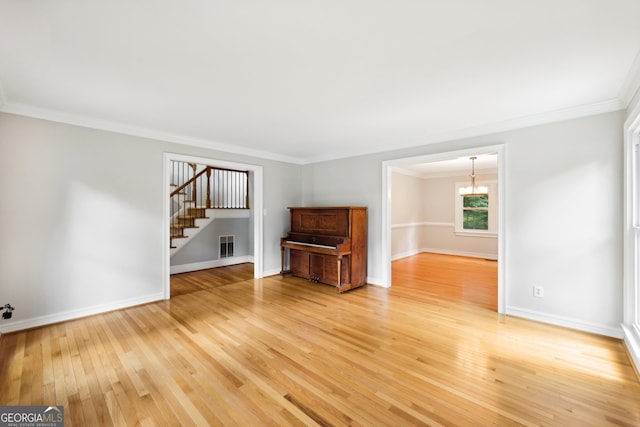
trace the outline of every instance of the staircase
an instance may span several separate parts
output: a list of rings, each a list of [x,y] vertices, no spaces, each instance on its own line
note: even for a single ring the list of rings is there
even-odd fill
[[[170,200],[171,204],[170,237],[170,248],[172,256],[185,246],[189,239],[210,224],[215,218],[218,209],[249,209],[248,172],[182,162],[172,161],[172,170]]]

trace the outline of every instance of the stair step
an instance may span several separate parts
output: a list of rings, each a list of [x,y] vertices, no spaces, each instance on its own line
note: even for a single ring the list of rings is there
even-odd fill
[[[202,207],[192,207],[194,208],[189,208],[187,209],[188,215],[194,216],[198,218],[207,218],[206,215],[206,208]]]
[[[171,228],[175,230],[176,229],[183,230],[181,229],[186,229],[199,228],[198,226],[192,225],[193,226],[182,224],[171,224],[170,227]]]

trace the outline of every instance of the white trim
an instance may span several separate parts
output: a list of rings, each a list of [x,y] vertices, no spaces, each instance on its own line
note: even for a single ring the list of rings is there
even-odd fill
[[[423,249],[416,249],[405,252],[396,254],[391,256],[391,261],[395,261],[397,260],[406,258],[417,255],[424,251],[421,250]]]
[[[623,323],[622,328],[624,336],[624,341],[631,358],[636,368],[636,372],[640,372],[640,328],[636,325],[624,325]]]
[[[532,115],[486,124],[474,127],[459,129],[454,129],[437,134],[429,135],[409,143],[403,144],[396,141],[391,141],[386,145],[373,150],[355,150],[349,151],[347,147],[339,152],[324,154],[302,160],[301,164],[309,164],[349,157],[379,153],[409,148],[414,148],[420,146],[493,134],[545,124],[580,118],[622,110],[626,108],[622,101],[618,99],[611,100]],[[452,158],[445,158],[441,160],[449,160]]]
[[[392,224],[391,227],[392,230],[408,228],[431,227],[455,228],[456,223],[444,222],[415,222],[413,223]],[[463,237],[497,238],[498,234],[495,232],[481,230],[475,231],[470,231],[466,230],[461,232],[455,232],[455,235]]]
[[[456,231],[454,232],[456,236],[463,237],[486,238],[491,238],[495,239],[498,237],[498,233],[482,230],[472,231],[468,230],[466,231],[459,231],[461,232]]]
[[[281,272],[280,268],[274,268],[276,269],[266,270],[264,272],[263,277],[266,277],[280,275],[281,273]]]
[[[296,164],[300,164],[299,159],[262,150],[251,149],[240,145],[216,141],[185,135],[178,134],[111,121],[94,118],[85,115],[68,113],[25,105],[8,102],[0,106],[0,111],[35,118],[78,126],[152,139],[220,151]]]
[[[623,332],[621,327],[616,327],[594,323],[562,316],[552,315],[545,313],[517,307],[509,306],[506,314],[512,316],[568,328],[596,334],[622,339],[623,337]]]
[[[76,310],[65,311],[53,314],[31,318],[6,324],[4,322],[0,327],[0,334],[18,331],[43,326],[103,313],[158,301],[164,299],[163,293],[158,293],[140,297],[138,297],[106,304],[102,304]]]
[[[233,144],[213,141],[195,137],[170,133],[111,121],[103,120],[79,114],[73,114],[21,104],[8,102],[5,97],[4,105],[0,104],[0,111],[57,122],[137,136],[244,155],[296,164],[304,165],[345,158],[410,148],[447,141],[497,133],[539,125],[612,112],[626,108],[628,100],[614,99],[602,102],[563,109],[540,114],[532,115],[491,123],[469,128],[455,129],[417,139],[405,144],[399,144],[396,140],[372,150],[368,149],[342,150],[307,158],[296,158],[266,151],[246,148]]]
[[[367,284],[379,287],[385,287],[387,286],[383,286],[382,281],[380,278],[375,277],[367,276]]]
[[[422,248],[420,252],[448,255],[477,258],[485,259],[489,260],[496,261],[499,259],[495,253],[487,253],[473,252],[452,250],[433,248]]]
[[[172,265],[170,268],[171,275],[176,274],[207,269],[208,269],[245,263],[253,263],[253,257],[249,255],[245,256],[239,256],[207,261],[180,265]]]
[[[640,371],[640,265],[637,259],[638,255],[638,235],[635,222],[638,216],[637,210],[640,206],[640,200],[636,200],[637,194],[636,186],[640,180],[637,176],[640,170],[635,153],[635,147],[640,144],[640,100],[630,112],[624,126],[624,222],[623,293],[623,323],[622,328],[625,334],[625,341],[629,353],[637,371]]]
[[[506,235],[505,231],[506,211],[505,191],[506,187],[505,163],[506,149],[504,144],[485,146],[452,151],[448,151],[420,156],[382,161],[382,167],[381,242],[381,270],[382,278],[378,279],[380,286],[391,287],[391,260],[392,256],[391,249],[391,188],[392,170],[394,166],[441,161],[481,154],[498,153],[498,241],[498,294],[497,299],[498,313],[504,314],[506,310],[506,285],[505,281],[507,264],[505,248]]]
[[[250,209],[229,209],[207,208],[207,211],[213,212],[212,214],[215,219],[241,219],[250,217]]]
[[[178,154],[164,152],[163,157],[163,218],[162,222],[163,262],[163,286],[165,299],[170,299],[170,246],[169,242],[170,212],[170,169],[171,161],[178,161],[195,163],[231,169],[239,169],[249,170],[252,175],[254,192],[252,200],[252,205],[254,236],[253,258],[254,266],[254,278],[258,279],[264,277],[263,266],[264,255],[263,232],[264,225],[263,174],[263,167],[255,165]]]
[[[418,250],[414,250],[394,255],[391,260],[394,261],[423,253],[430,253],[446,255],[460,256],[465,257],[478,258],[497,261],[497,257],[496,254],[484,253],[450,250],[434,248],[422,248]]]
[[[498,214],[496,207],[500,203],[496,187],[498,183],[494,180],[487,180],[485,181],[479,181],[476,183],[478,187],[483,186],[488,188],[489,206],[487,210],[488,214],[488,230],[472,230],[463,228],[463,205],[462,200],[463,198],[460,194],[460,188],[468,186],[469,182],[456,182],[454,194],[455,200],[454,204],[455,228],[455,233],[457,236],[472,237],[486,237],[493,238],[497,237],[497,228],[496,226]]]
[[[445,227],[454,228],[456,223],[448,222],[415,222],[413,223],[394,224],[390,226],[393,229],[407,228],[424,227]]]
[[[636,94],[640,89],[640,52],[638,52],[621,88],[618,98],[621,100],[623,108],[628,108],[631,102]]]

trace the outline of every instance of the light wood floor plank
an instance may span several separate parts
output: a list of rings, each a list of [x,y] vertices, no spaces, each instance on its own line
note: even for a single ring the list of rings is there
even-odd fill
[[[338,295],[334,288],[292,277],[253,280],[251,264],[172,276],[172,299],[4,336],[0,339],[0,405],[64,405],[68,425],[218,425],[231,426],[330,425],[379,426],[424,425],[627,426],[640,425],[640,385],[621,341],[496,314],[496,262],[475,259],[423,254],[393,263],[394,287],[387,289],[369,286]]]

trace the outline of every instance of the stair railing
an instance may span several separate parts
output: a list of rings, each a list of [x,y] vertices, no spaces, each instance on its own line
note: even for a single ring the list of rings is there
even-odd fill
[[[170,194],[171,206],[171,221],[170,228],[171,245],[173,248],[173,238],[187,237],[183,234],[185,228],[195,227],[195,219],[206,217],[205,209],[209,208],[222,209],[249,209],[249,186],[248,171],[237,170],[206,166],[196,174],[197,165],[180,162],[173,162],[173,182],[176,187]]]

